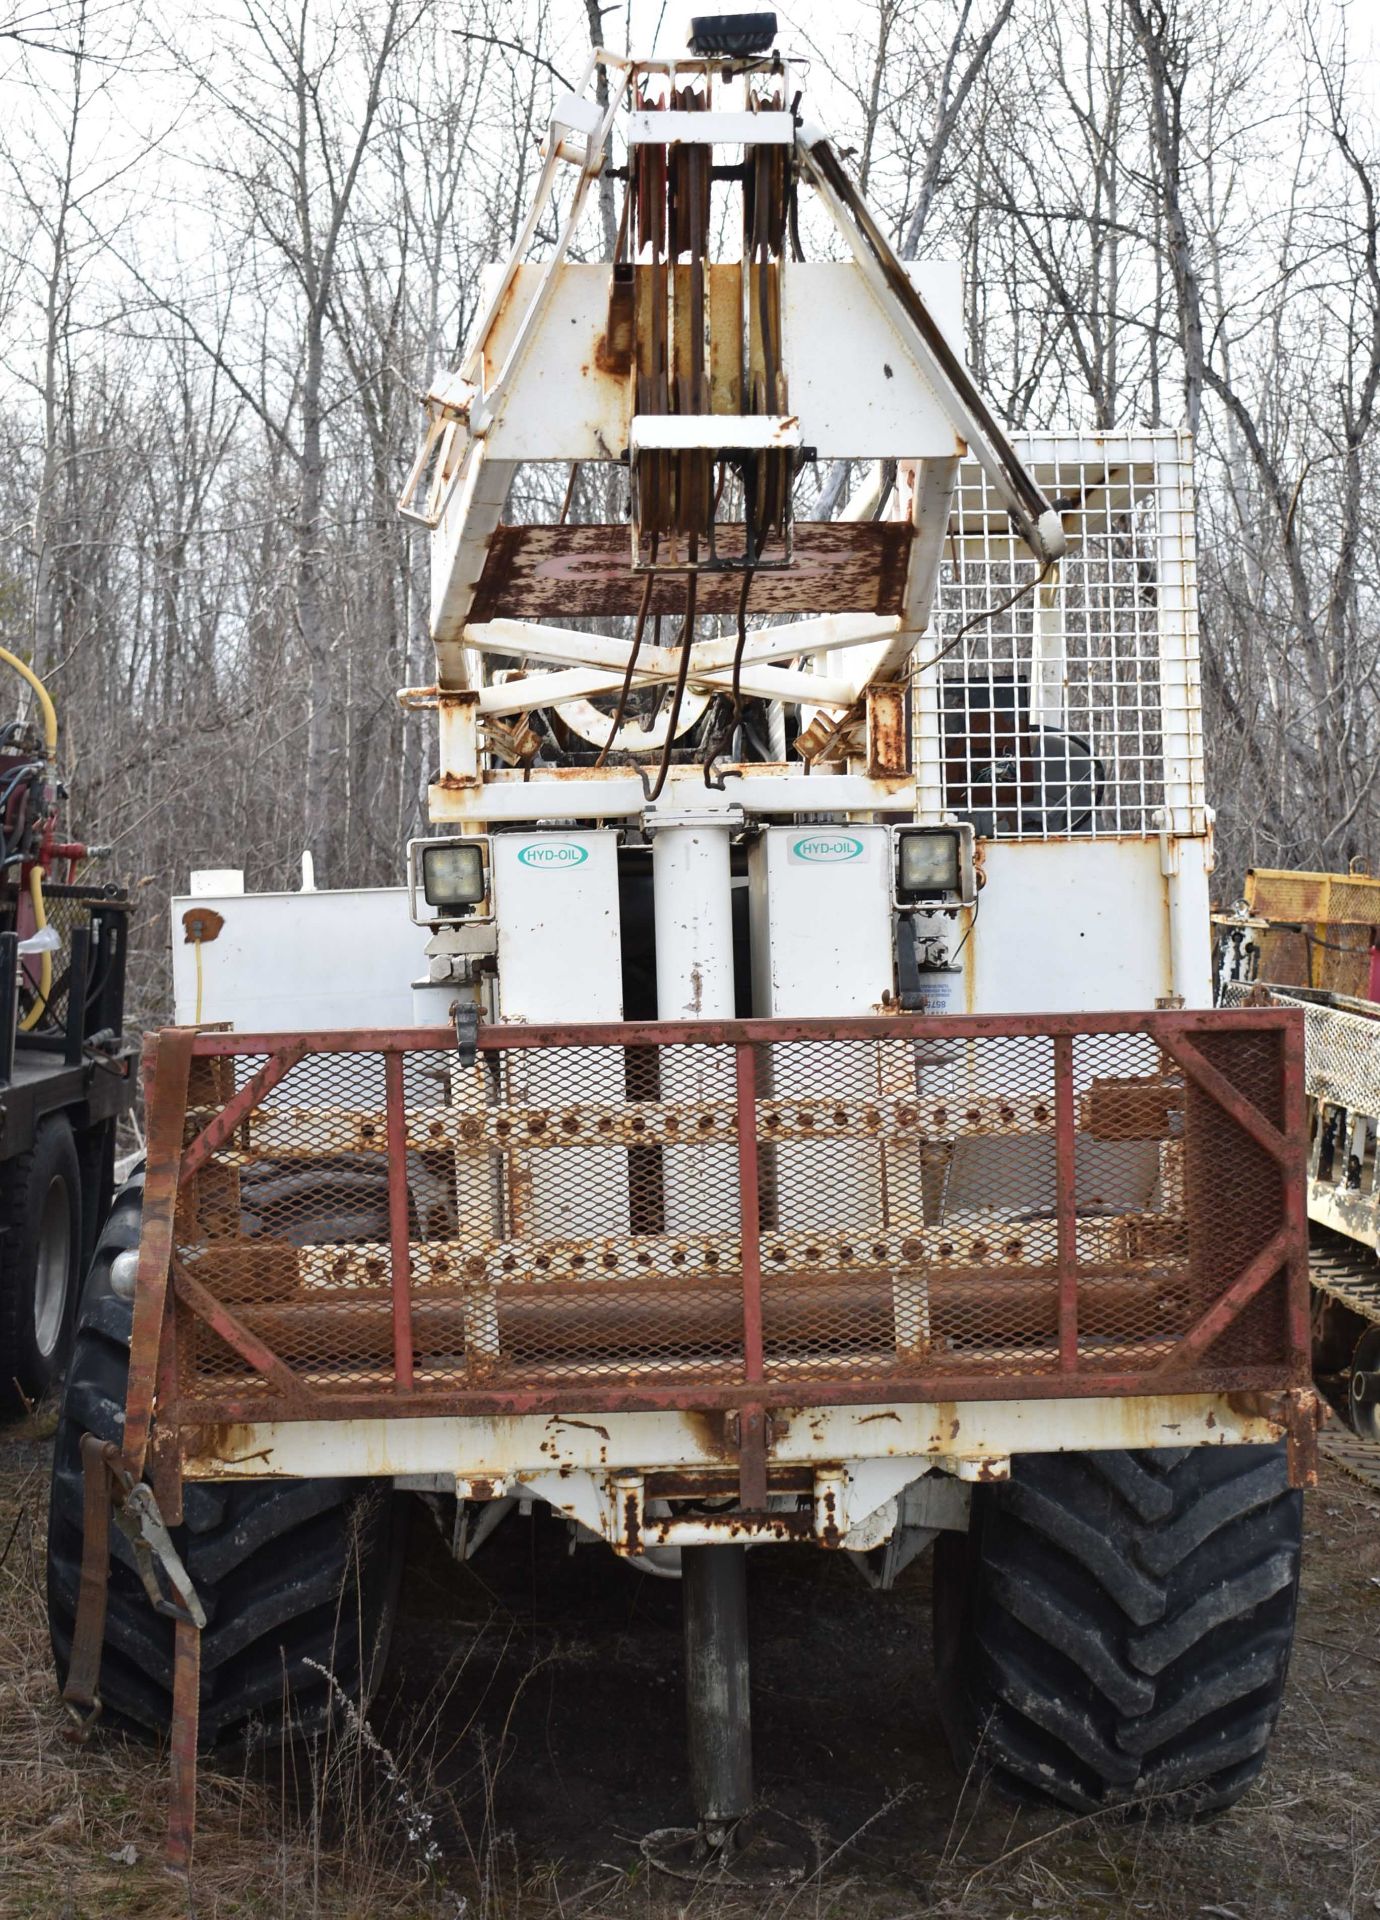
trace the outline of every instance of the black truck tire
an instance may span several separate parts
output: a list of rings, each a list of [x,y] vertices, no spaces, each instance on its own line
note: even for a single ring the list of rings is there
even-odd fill
[[[0,1164],[0,1414],[15,1416],[43,1397],[60,1377],[70,1343],[82,1268],[82,1179],[72,1128],[64,1115],[53,1113],[39,1123],[30,1149]]]
[[[1025,1455],[1014,1461],[1010,1481],[975,1488],[969,1534],[943,1534],[935,1570],[935,1651],[941,1710],[957,1763],[985,1767],[1005,1787],[1083,1811],[1140,1804],[1185,1816],[1231,1805],[1260,1773],[1280,1706],[1293,1634],[1301,1553],[1302,1497],[1289,1489],[1282,1445]]]
[[[391,1491],[336,1478],[309,1481],[190,1483],[184,1489],[184,1523],[172,1530],[175,1543],[209,1618],[202,1635],[200,1745],[221,1753],[318,1732],[353,1709],[364,1712],[382,1669],[400,1581],[405,1503]],[[82,1557],[83,1485],[79,1446],[85,1431],[117,1442],[122,1436],[133,1304],[112,1291],[109,1269],[120,1250],[138,1245],[141,1182],[118,1194],[94,1256],[83,1297],[55,1445],[48,1537],[48,1601],[50,1632],[59,1685],[65,1681],[71,1652]],[[104,1724],[146,1736],[165,1735],[171,1721],[173,1627],[152,1609],[125,1538],[113,1527],[109,1595],[100,1684]]]

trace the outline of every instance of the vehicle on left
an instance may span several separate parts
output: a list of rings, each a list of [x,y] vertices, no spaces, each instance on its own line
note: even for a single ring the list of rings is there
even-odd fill
[[[130,901],[120,888],[85,877],[106,850],[65,837],[61,812],[67,795],[58,773],[59,724],[53,701],[30,665],[0,647],[0,667],[12,669],[27,686],[34,714],[0,722],[0,1413],[11,1417],[36,1404],[61,1375],[71,1343],[80,1286],[113,1196],[118,1123],[135,1098],[134,1048],[122,1034]]]

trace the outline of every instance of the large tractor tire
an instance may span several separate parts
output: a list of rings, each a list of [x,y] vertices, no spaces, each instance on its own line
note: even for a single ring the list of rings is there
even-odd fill
[[[0,1164],[0,1415],[16,1415],[41,1398],[58,1379],[67,1356],[81,1276],[82,1218],[82,1178],[72,1130],[66,1117],[56,1113],[39,1122],[30,1150]]]
[[[1260,1772],[1280,1706],[1292,1642],[1301,1552],[1302,1497],[1288,1487],[1284,1448],[1235,1447],[1021,1456],[1009,1482],[975,1488],[969,1535],[942,1535],[935,1573],[935,1648],[941,1707],[957,1762],[989,1768],[1001,1785],[1082,1811],[1142,1804],[1184,1816],[1232,1805]]]
[[[362,1712],[382,1669],[400,1580],[404,1504],[390,1491],[326,1479],[259,1483],[186,1483],[183,1524],[172,1531],[175,1543],[209,1618],[202,1636],[200,1739],[203,1750],[222,1752],[317,1732],[339,1717],[347,1700]],[[132,1307],[110,1284],[115,1255],[138,1244],[142,1182],[123,1188],[103,1230],[84,1292],[55,1445],[48,1541],[48,1598],[50,1630],[59,1684],[65,1683],[71,1652],[82,1557],[83,1475],[78,1447],[85,1431],[118,1443],[123,1433]],[[109,1596],[100,1682],[104,1724],[155,1738],[168,1731],[172,1707],[173,1627],[150,1606],[125,1537],[113,1528]]]

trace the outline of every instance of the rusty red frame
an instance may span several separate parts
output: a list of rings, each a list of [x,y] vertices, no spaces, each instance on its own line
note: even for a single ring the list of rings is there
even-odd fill
[[[1113,1396],[1147,1392],[1278,1391],[1308,1383],[1307,1221],[1303,1202],[1307,1123],[1303,1089],[1303,1018],[1293,1007],[1087,1015],[920,1016],[903,1014],[844,1019],[621,1023],[480,1028],[478,1051],[708,1045],[735,1049],[741,1223],[742,1365],[736,1381],[674,1385],[655,1379],[491,1389],[416,1387],[413,1359],[403,1070],[406,1056],[454,1050],[448,1029],[372,1029],[285,1035],[167,1030],[152,1038],[148,1056],[149,1156],[126,1430],[126,1462],[141,1471],[149,1439],[157,1380],[160,1424],[185,1431],[189,1452],[206,1425],[226,1421],[585,1411],[737,1410],[743,1505],[754,1509],[765,1497],[766,1407],[896,1401]],[[768,1383],[763,1367],[762,1282],[758,1212],[757,1064],[761,1047],[788,1041],[965,1039],[1038,1036],[1054,1043],[1057,1188],[1058,1370],[1024,1376],[929,1360],[915,1370]],[[295,1064],[313,1055],[366,1054],[384,1056],[392,1264],[393,1378],[387,1388],[314,1392],[173,1257],[177,1192]],[[1077,1146],[1072,1044],[1080,1037],[1144,1034],[1280,1167],[1281,1209],[1256,1254],[1152,1369],[1114,1372],[1080,1368],[1074,1155]],[[179,1396],[170,1292],[242,1355],[264,1384]],[[1280,1062],[1280,1126],[1256,1106],[1194,1044],[1205,1034],[1277,1033]],[[1275,1364],[1232,1367],[1210,1365],[1210,1348],[1250,1301],[1278,1277],[1287,1291],[1287,1347]],[[183,1144],[192,1061],[267,1055],[265,1062],[188,1144]]]

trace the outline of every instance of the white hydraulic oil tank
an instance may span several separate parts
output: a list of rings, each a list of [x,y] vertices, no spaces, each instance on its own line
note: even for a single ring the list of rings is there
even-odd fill
[[[534,1024],[619,1021],[623,1012],[616,830],[552,831],[497,833],[492,842],[493,889],[498,938],[498,988],[500,1021]],[[629,1212],[627,1153],[621,1149],[582,1149],[576,1156],[549,1145],[509,1149],[505,1156],[506,1232],[511,1237],[559,1238],[625,1232]],[[601,1105],[620,1106],[626,1098],[622,1049],[513,1050],[505,1056],[507,1102],[542,1115],[541,1131],[526,1138],[559,1138],[561,1115],[575,1109],[587,1123]]]
[[[883,1013],[892,998],[894,976],[890,834],[884,827],[827,826],[766,828],[750,848],[749,873],[754,1012],[759,1017],[841,1017]],[[882,1148],[866,1141],[795,1139],[767,1149],[771,1165],[764,1183],[786,1232],[874,1231],[884,1222],[884,1164]],[[884,1090],[883,1079],[900,1076],[900,1091],[913,1082],[909,1048],[849,1042],[820,1049],[815,1043],[774,1045],[763,1093],[778,1099],[805,1098],[876,1099]]]
[[[891,902],[890,835],[884,827],[832,826],[766,828],[750,848],[749,867],[754,1014],[759,1017],[853,1016],[884,1011],[893,990],[894,966]]]

